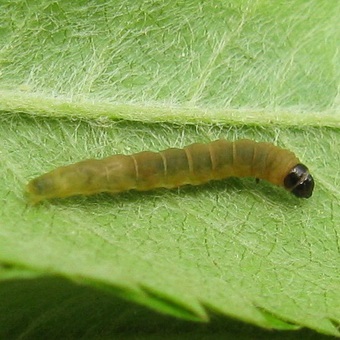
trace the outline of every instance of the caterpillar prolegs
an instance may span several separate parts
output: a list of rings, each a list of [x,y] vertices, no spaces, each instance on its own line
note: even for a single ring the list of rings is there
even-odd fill
[[[102,192],[118,193],[132,189],[143,191],[161,187],[172,188],[187,184],[196,185],[233,176],[238,177],[253,177],[266,180],[291,192],[297,197],[308,198],[312,195],[314,181],[308,170],[292,152],[265,142],[257,142],[250,140],[240,140],[231,142],[222,139],[205,144],[197,143],[187,146],[182,149],[172,148],[159,152],[146,151],[130,155],[124,155],[118,154],[99,160],[92,159],[57,168],[30,181],[25,189],[31,203],[35,204],[46,199],[66,197],[76,195],[90,195]]]

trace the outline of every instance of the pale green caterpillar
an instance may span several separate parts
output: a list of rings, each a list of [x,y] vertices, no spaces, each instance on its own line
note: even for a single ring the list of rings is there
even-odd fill
[[[66,197],[76,195],[90,195],[102,192],[117,193],[133,189],[143,191],[161,187],[168,188],[174,188],[186,184],[197,185],[205,183],[211,180],[217,180],[229,177],[253,177],[266,180],[291,192],[297,197],[308,198],[312,195],[314,181],[308,170],[293,153],[269,143],[242,140],[231,142],[222,139],[206,144],[197,143],[187,146],[182,149],[172,148],[159,152],[146,151],[130,155],[115,155],[99,160],[85,160],[71,165],[60,167],[30,181],[26,188],[26,193],[30,202],[34,204],[46,199]]]

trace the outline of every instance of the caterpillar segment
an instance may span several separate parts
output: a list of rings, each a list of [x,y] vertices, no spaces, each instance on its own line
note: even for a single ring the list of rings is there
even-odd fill
[[[159,152],[145,151],[130,155],[115,155],[99,160],[92,159],[57,168],[32,180],[27,184],[26,193],[30,202],[35,204],[43,200],[79,195],[91,195],[102,192],[117,193],[130,190],[144,191],[162,187],[167,188],[173,188],[188,184],[193,185],[198,185],[214,180],[218,180],[230,177],[253,177],[265,180],[284,188],[300,198],[309,198],[312,194],[314,186],[314,181],[307,167],[301,163],[294,153],[266,142],[257,142],[245,139],[232,142],[221,139],[207,144],[195,143],[181,149],[172,148]]]

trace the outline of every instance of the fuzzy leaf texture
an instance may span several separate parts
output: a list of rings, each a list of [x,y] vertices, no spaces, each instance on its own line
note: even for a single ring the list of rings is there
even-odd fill
[[[231,325],[239,322],[264,328],[286,331],[307,328],[322,334],[340,336],[340,226],[339,82],[340,1],[298,0],[277,3],[264,1],[79,1],[0,1],[0,297],[0,337],[34,338],[48,334],[51,338],[109,336],[131,332],[130,324],[160,336],[174,315],[180,320],[207,321],[214,314],[234,337],[242,329]],[[52,201],[33,207],[26,204],[23,189],[28,180],[56,167],[89,158],[99,158],[118,153],[127,154],[144,150],[158,151],[170,147],[181,147],[194,142],[208,142],[219,138],[233,139],[246,138],[271,142],[294,151],[310,169],[316,183],[315,194],[308,200],[299,200],[280,188],[252,179],[229,179],[197,187],[81,197]],[[151,310],[165,314],[161,323]],[[193,336],[199,327],[195,324],[187,333]],[[168,331],[176,334],[178,325]]]

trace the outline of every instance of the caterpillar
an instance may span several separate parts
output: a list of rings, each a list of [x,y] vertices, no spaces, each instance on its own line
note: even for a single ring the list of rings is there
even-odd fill
[[[301,163],[294,153],[266,142],[257,142],[245,139],[232,142],[221,139],[206,144],[196,143],[187,146],[182,149],[172,148],[159,152],[144,151],[130,155],[117,154],[100,160],[94,159],[85,160],[77,163],[57,168],[32,180],[27,184],[26,194],[33,205],[45,199],[60,198],[76,195],[90,195],[102,192],[118,193],[132,189],[143,191],[161,187],[168,188],[175,188],[186,184],[197,185],[205,183],[211,180],[218,180],[234,176],[239,177],[253,177],[266,180],[284,188],[300,198],[309,198],[312,194],[314,186],[314,181],[307,167]]]

